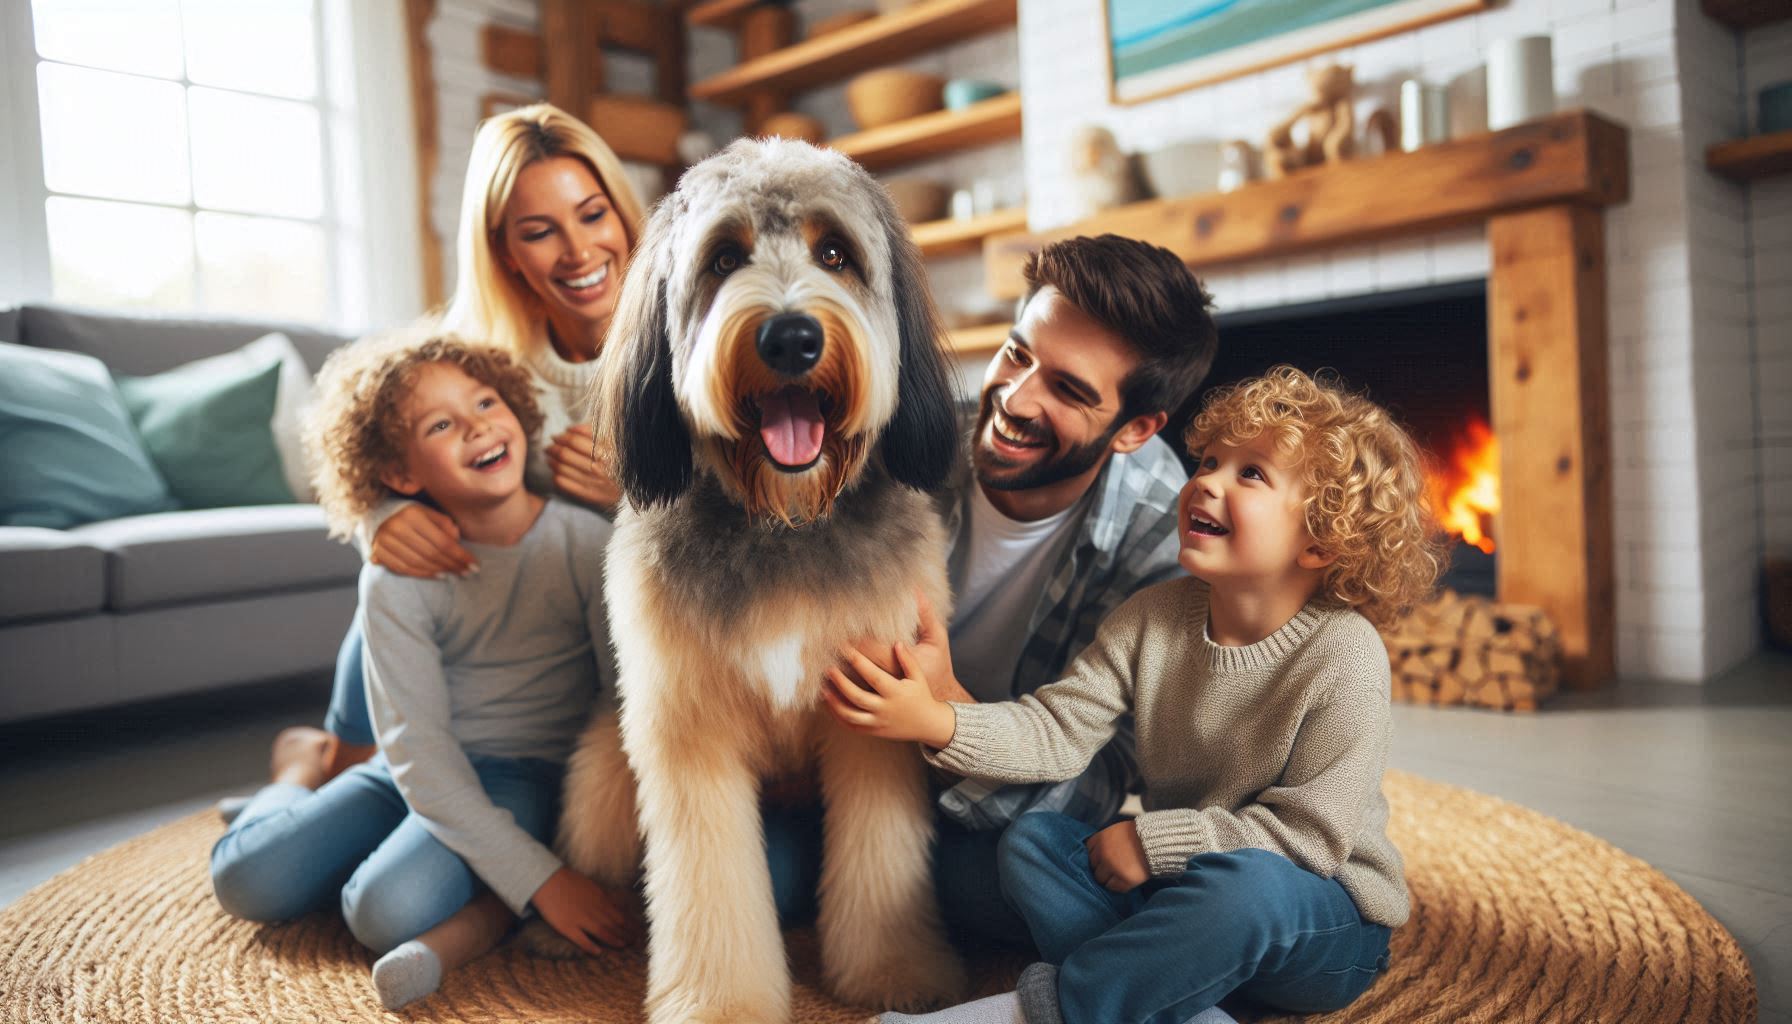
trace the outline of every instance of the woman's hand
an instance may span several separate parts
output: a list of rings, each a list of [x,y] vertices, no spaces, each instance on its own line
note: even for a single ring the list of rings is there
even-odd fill
[[[531,901],[543,919],[561,935],[591,955],[601,955],[599,945],[620,948],[634,941],[639,935],[639,921],[629,908],[627,897],[604,888],[567,867],[560,867],[532,896]]]
[[[1135,821],[1128,819],[1108,827],[1092,835],[1085,841],[1096,880],[1109,890],[1118,893],[1128,892],[1149,880],[1151,876],[1149,861],[1138,835]]]
[[[458,576],[477,571],[478,567],[472,555],[461,545],[459,527],[446,515],[419,503],[408,503],[381,524],[370,543],[369,561],[404,576],[430,578],[450,574]]]
[[[950,705],[935,698],[924,674],[904,644],[896,644],[893,655],[904,676],[896,678],[854,648],[844,648],[840,654],[846,663],[870,686],[869,690],[849,678],[838,666],[829,669],[821,692],[826,704],[837,718],[853,730],[886,739],[923,742],[937,749],[948,746],[956,729],[956,716]]]
[[[594,438],[592,428],[585,424],[575,424],[552,439],[543,452],[552,471],[554,487],[557,491],[582,503],[609,512],[614,510],[620,498],[620,488],[612,478],[608,467],[602,466],[593,458]]]

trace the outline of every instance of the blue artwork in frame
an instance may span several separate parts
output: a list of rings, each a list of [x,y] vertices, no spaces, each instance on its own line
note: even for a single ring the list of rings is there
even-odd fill
[[[1105,0],[1113,101],[1121,103],[1136,102],[1187,88],[1234,77],[1486,8],[1490,0]]]

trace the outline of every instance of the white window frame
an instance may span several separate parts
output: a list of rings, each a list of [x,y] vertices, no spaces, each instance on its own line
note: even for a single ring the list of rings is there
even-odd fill
[[[323,210],[319,218],[273,217],[278,220],[319,224],[324,230],[330,302],[322,326],[349,333],[411,320],[423,311],[422,265],[419,242],[416,155],[411,145],[392,146],[392,139],[414,139],[402,0],[313,0],[319,80],[316,96],[303,101],[319,111],[324,165]],[[44,181],[37,83],[37,55],[30,0],[0,0],[0,102],[0,119],[13,130],[0,136],[0,306],[52,301],[52,288],[45,203],[53,194]],[[184,204],[140,204],[202,213],[194,198]],[[345,205],[337,189],[355,188],[359,201]],[[215,88],[183,77],[182,87]],[[154,311],[127,309],[123,315],[157,315]],[[348,73],[342,75],[331,63],[345,61]],[[170,311],[167,315],[206,315],[196,311]],[[358,218],[344,215],[348,207],[360,211]]]

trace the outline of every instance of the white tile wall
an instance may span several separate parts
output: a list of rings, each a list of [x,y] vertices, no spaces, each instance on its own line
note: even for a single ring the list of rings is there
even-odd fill
[[[1553,37],[1559,105],[1589,107],[1630,127],[1633,146],[1633,200],[1607,216],[1619,659],[1623,673],[1692,680],[1707,678],[1751,651],[1758,642],[1751,570],[1764,528],[1781,549],[1792,543],[1792,407],[1792,325],[1792,188],[1757,186],[1751,195],[1711,178],[1702,167],[1704,147],[1741,130],[1736,35],[1706,21],[1693,0],[1507,0],[1486,11],[1326,56],[1356,65],[1360,116],[1393,101],[1399,80],[1416,75],[1450,87],[1453,126],[1463,134],[1485,128],[1484,50],[1500,36],[1547,32]],[[1104,123],[1132,150],[1191,137],[1260,139],[1270,125],[1305,97],[1301,67],[1286,67],[1132,106],[1111,106],[1100,52],[1102,5],[1076,0],[1026,0],[1020,22],[1028,188],[1035,228],[1068,220],[1071,185],[1060,158],[1068,138],[1081,123]],[[1206,276],[1222,308],[1240,309],[1485,276],[1488,258],[1483,231],[1468,229],[1284,260],[1217,268]],[[1792,79],[1792,30],[1757,30],[1743,41],[1750,81]],[[1756,234],[1753,262],[1742,238]]]

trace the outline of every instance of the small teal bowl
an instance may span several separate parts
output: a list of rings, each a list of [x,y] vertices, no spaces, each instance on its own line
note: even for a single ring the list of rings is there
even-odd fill
[[[1758,130],[1762,135],[1792,130],[1792,82],[1783,82],[1760,90],[1758,102]]]
[[[947,82],[944,87],[944,104],[947,110],[961,110],[988,99],[1004,94],[1009,91],[1007,87],[991,81],[974,79],[954,79]]]

